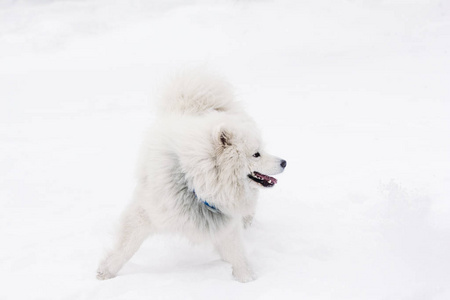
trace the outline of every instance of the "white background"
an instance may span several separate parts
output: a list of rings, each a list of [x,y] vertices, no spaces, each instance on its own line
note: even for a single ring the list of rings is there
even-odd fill
[[[450,299],[450,5],[448,1],[307,0],[297,1],[218,1],[0,0],[0,299]],[[194,246],[180,238],[160,236],[149,239],[115,279],[101,282],[94,279],[97,263],[110,242],[121,211],[132,196],[136,156],[144,131],[153,122],[153,102],[160,84],[175,70],[204,64],[225,75],[235,85],[237,96],[260,125],[269,151],[289,161],[275,188],[262,191],[255,223],[245,234],[250,259],[259,279],[245,285],[232,280],[230,266],[221,261],[210,245]]]

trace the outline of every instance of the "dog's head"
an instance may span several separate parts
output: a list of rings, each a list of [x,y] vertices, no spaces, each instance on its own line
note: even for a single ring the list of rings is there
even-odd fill
[[[252,122],[244,122],[240,124],[221,125],[215,132],[216,140],[217,166],[224,180],[233,181],[238,186],[249,184],[254,187],[260,187],[265,188],[272,187],[277,183],[277,179],[271,176],[283,172],[287,164],[285,160],[269,154],[264,151],[259,132]]]
[[[251,213],[256,201],[258,189],[272,187],[277,184],[277,179],[271,176],[283,172],[286,166],[286,161],[280,158],[271,155],[264,151],[259,131],[252,120],[246,115],[213,113],[202,119],[193,118],[190,129],[183,130],[183,148],[177,147],[177,158],[189,190],[195,190],[197,197],[204,200],[218,208],[223,212],[245,215]]]

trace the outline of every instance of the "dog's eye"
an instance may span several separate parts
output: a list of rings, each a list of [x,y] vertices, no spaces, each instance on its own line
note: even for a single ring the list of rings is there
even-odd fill
[[[260,153],[259,152],[255,152],[257,153],[253,154],[253,157],[258,158],[256,157],[260,157]]]

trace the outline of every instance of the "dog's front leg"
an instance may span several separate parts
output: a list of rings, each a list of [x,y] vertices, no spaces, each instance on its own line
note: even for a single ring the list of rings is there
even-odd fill
[[[236,222],[233,226],[224,232],[219,236],[217,238],[215,245],[219,253],[224,261],[231,263],[233,271],[232,273],[236,280],[243,283],[255,280],[256,277],[251,268],[246,257],[244,246],[242,238],[242,226],[240,222]]]

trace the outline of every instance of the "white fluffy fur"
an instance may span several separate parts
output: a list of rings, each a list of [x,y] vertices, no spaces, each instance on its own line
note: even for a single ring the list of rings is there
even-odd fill
[[[96,277],[102,279],[112,278],[132,256],[148,236],[157,232],[166,232],[183,234],[193,241],[212,241],[224,261],[231,263],[234,277],[241,282],[252,281],[255,277],[247,261],[243,245],[241,232],[244,225],[250,224],[254,214],[260,185],[247,176],[254,171],[268,175],[282,172],[285,167],[280,165],[282,160],[266,153],[262,149],[259,133],[252,119],[243,112],[234,100],[232,91],[228,83],[216,76],[204,73],[195,72],[179,75],[167,88],[161,100],[159,117],[149,132],[143,145],[138,166],[138,181],[133,201],[124,212],[116,243],[113,249],[101,262]],[[205,205],[204,200],[218,209],[214,210]],[[260,157],[253,157],[256,152],[260,153]]]
[[[172,113],[189,114],[203,114],[212,111],[224,111],[228,112],[232,111],[236,112],[240,110],[234,100],[233,90],[229,83],[216,74],[209,73],[199,70],[191,70],[180,73],[173,77],[169,83],[168,87],[163,90],[162,98],[159,104],[160,114]]]

